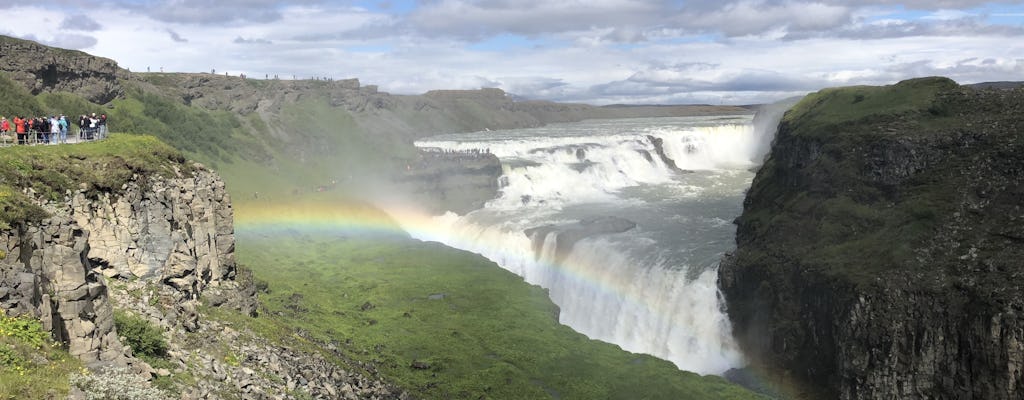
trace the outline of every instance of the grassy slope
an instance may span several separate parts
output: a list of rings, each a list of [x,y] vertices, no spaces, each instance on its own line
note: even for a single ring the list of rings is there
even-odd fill
[[[273,337],[288,341],[294,329],[305,331],[318,340],[346,343],[340,347],[353,358],[375,362],[384,375],[423,398],[588,399],[751,398],[755,396],[716,377],[703,377],[677,370],[671,363],[648,356],[628,353],[611,344],[590,340],[557,322],[557,308],[548,300],[545,290],[528,284],[477,255],[399,237],[368,239],[342,233],[304,232],[296,230],[287,235],[239,232],[238,260],[268,282],[269,292],[261,296],[268,317],[239,321]],[[426,363],[422,369],[412,368],[414,362]]]

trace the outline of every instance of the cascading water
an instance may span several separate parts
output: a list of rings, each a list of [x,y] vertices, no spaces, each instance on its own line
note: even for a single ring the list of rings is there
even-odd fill
[[[728,116],[589,121],[529,129],[440,136],[417,142],[418,146],[456,151],[487,150],[501,158],[503,169],[501,195],[481,209],[462,216],[451,213],[435,218],[436,237],[419,237],[481,254],[532,283],[549,289],[552,300],[561,308],[560,321],[589,337],[614,343],[629,351],[646,353],[674,362],[679,368],[703,374],[717,374],[742,364],[742,357],[731,337],[729,323],[720,302],[716,281],[717,261],[734,246],[731,220],[741,213],[743,193],[754,175],[749,171],[763,155],[756,153],[760,142],[748,116]]]

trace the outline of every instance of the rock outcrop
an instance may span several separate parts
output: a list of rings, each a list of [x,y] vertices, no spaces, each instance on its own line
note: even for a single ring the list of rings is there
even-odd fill
[[[810,95],[786,113],[768,158],[756,176],[737,222],[737,250],[723,262],[718,274],[736,336],[756,366],[806,397],[828,399],[1020,399],[1024,394],[1024,267],[1024,119],[1024,90],[975,90],[945,79],[929,78],[902,82],[894,86],[832,89]]]
[[[71,354],[87,362],[109,362],[122,365],[130,362],[114,330],[111,302],[103,275],[113,278],[130,279],[173,288],[172,304],[184,315],[194,315],[199,296],[207,289],[237,290],[231,205],[223,184],[213,172],[198,168],[192,173],[172,178],[138,176],[124,185],[122,194],[104,193],[93,199],[86,187],[70,194],[64,201],[38,201],[53,216],[38,223],[23,223],[0,236],[0,249],[7,255],[0,263],[0,306],[11,315],[31,314],[40,318],[56,340],[67,343]],[[251,299],[235,303],[247,312],[255,312],[255,301]]]
[[[9,78],[21,84],[33,94],[48,92],[67,92],[76,94],[92,102],[99,104],[107,103],[123,93],[123,89],[117,81],[127,76],[127,71],[120,69],[114,60],[93,56],[82,52],[53,48],[29,41],[0,36],[0,71],[5,72]]]
[[[103,193],[97,199],[89,199],[84,191],[73,194],[70,202],[53,205],[56,214],[67,216],[88,232],[90,251],[88,256],[92,264],[102,266],[104,274],[110,277],[155,279],[174,287],[187,299],[197,299],[206,287],[232,281],[235,275],[233,218],[230,200],[223,183],[217,175],[204,169],[199,169],[191,175],[167,179],[147,180],[144,185],[138,180],[124,184],[124,194]]]
[[[526,229],[523,233],[531,239],[531,247],[536,257],[540,258],[546,244],[550,242],[553,246],[555,261],[560,263],[571,252],[574,245],[581,240],[595,236],[626,232],[636,227],[636,223],[623,218],[610,216],[599,217],[586,219],[573,223],[557,225],[552,224]]]
[[[498,158],[492,154],[484,152],[459,152],[421,151],[416,159],[409,162],[405,170],[392,179],[399,189],[405,191],[416,206],[430,212],[437,213],[451,211],[461,214],[480,208],[488,201],[497,197],[499,188],[498,180],[502,173],[502,167]]]
[[[128,361],[113,326],[113,314],[106,286],[90,267],[87,259],[89,233],[73,221],[55,217],[34,225],[21,224],[14,229],[0,234],[0,248],[6,252],[7,257],[0,261],[0,309],[11,315],[31,314],[39,318],[57,341],[67,343],[70,354],[88,363],[103,362],[126,365]]]

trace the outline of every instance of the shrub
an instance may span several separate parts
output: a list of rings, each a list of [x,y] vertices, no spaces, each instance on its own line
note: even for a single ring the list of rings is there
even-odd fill
[[[167,348],[167,344],[162,334],[162,330],[155,326],[145,319],[122,312],[116,310],[115,315],[115,326],[119,334],[125,338],[125,344],[131,346],[134,354],[142,358],[162,358],[166,356]]]
[[[0,314],[0,337],[9,337],[34,348],[39,348],[49,341],[50,337],[49,333],[43,330],[40,322],[31,316],[8,317],[4,314]],[[0,366],[4,366],[1,362]]]

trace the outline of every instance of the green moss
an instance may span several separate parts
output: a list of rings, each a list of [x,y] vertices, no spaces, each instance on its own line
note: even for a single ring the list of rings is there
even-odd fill
[[[768,265],[800,263],[803,270],[814,270],[858,284],[869,284],[888,272],[927,271],[939,287],[952,281],[938,278],[943,270],[927,260],[950,245],[929,248],[971,197],[969,188],[999,181],[1001,174],[1014,175],[1014,155],[1020,154],[1019,117],[1002,111],[1014,107],[1009,92],[982,92],[960,87],[946,78],[921,78],[882,87],[853,87],[826,89],[809,96],[786,114],[773,150],[752,184],[740,223],[739,241],[754,240],[757,246],[740,246],[740,256],[755,259],[781,257]],[[972,189],[982,194],[994,189]],[[999,167],[983,166],[994,161]]]
[[[239,231],[238,261],[251,267],[258,278],[269,283],[269,291],[260,296],[265,307],[262,318],[229,317],[267,336],[296,345],[309,337],[321,342],[337,342],[345,356],[372,363],[389,379],[422,398],[495,398],[510,399],[569,398],[646,399],[686,398],[756,398],[752,394],[717,377],[703,377],[679,370],[672,364],[649,356],[628,353],[613,345],[588,339],[557,322],[557,307],[550,302],[544,289],[524,283],[521,279],[477,255],[434,244],[404,239],[362,239],[342,233],[297,232],[264,236],[253,232]]]

